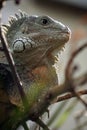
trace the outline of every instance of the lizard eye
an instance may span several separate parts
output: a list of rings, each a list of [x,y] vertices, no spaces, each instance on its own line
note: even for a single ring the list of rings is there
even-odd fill
[[[45,26],[49,24],[50,22],[50,21],[47,17],[43,17],[42,19],[41,17],[40,24]]]
[[[45,18],[44,17],[41,21],[43,25],[47,25],[48,24],[48,20]]]
[[[43,26],[45,26],[50,25],[53,21],[49,16],[39,16],[38,18],[37,16],[36,23]]]

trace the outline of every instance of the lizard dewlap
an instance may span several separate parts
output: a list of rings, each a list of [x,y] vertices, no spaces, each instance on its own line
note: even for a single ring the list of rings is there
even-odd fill
[[[55,50],[58,54],[63,49],[66,42],[68,42],[70,35],[70,30],[69,28],[58,21],[55,20],[48,16],[29,16],[29,15],[22,12],[20,12],[19,15],[17,13],[14,18],[13,16],[9,22],[9,25],[5,25],[6,32],[5,34],[11,51],[13,56],[17,71],[21,79],[21,81],[23,85],[23,89],[26,95],[29,102],[29,107],[30,109],[34,108],[34,106],[38,101],[40,102],[41,97],[48,91],[50,87],[53,87],[58,84],[58,80],[57,76],[56,71],[53,65],[55,64],[55,55],[52,54]],[[9,101],[7,100],[11,104],[16,106],[21,107],[22,103],[22,102],[17,86],[13,85],[13,79],[10,84],[6,87],[4,86],[2,87],[6,89],[5,94],[9,96]],[[5,69],[10,70],[8,68],[8,66],[5,66]],[[4,106],[4,111],[6,111],[6,109]]]

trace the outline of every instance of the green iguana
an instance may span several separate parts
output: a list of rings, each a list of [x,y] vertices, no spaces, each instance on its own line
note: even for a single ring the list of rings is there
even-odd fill
[[[44,94],[48,91],[50,87],[53,87],[58,84],[58,80],[55,68],[54,66],[56,58],[55,57],[64,47],[65,43],[69,40],[70,34],[70,29],[58,21],[57,21],[53,19],[48,16],[27,16],[29,15],[22,12],[19,13],[21,14],[15,14],[15,17],[12,17],[10,21],[9,20],[9,25],[5,25],[6,32],[6,36],[9,46],[11,52],[15,62],[16,68],[22,82],[24,91],[26,95],[29,102],[29,108],[32,108],[34,104],[38,102],[43,94]],[[9,120],[10,116],[11,116],[12,112],[15,108],[16,107],[20,108],[22,106],[22,102],[17,86],[14,86],[14,82],[12,77],[10,67],[6,64],[2,64],[1,62],[0,67],[0,130],[5,128],[3,128],[3,126],[5,122],[5,121]]]

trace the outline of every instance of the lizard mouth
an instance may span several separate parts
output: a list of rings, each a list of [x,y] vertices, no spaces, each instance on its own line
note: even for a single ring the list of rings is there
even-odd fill
[[[61,33],[61,34],[58,39],[56,37],[52,42],[50,38],[50,43],[53,44],[55,45],[49,45],[52,46],[53,52],[55,49],[60,50],[61,50],[65,44],[69,41],[70,37],[70,33]],[[61,36],[62,36],[62,37],[61,38]]]
[[[71,37],[71,32],[69,28],[68,31],[65,32],[61,32],[59,38],[54,40],[52,44],[54,44],[54,46],[50,49],[51,51],[50,50],[51,54],[56,55],[57,54],[61,54],[61,51],[62,53],[65,49],[65,46],[68,41],[69,41]],[[61,38],[61,36],[62,36],[62,37]]]

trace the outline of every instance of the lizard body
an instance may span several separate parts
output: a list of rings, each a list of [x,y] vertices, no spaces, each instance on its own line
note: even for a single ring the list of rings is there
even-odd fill
[[[49,87],[53,87],[58,84],[58,80],[57,76],[56,71],[53,65],[55,64],[55,56],[54,54],[55,50],[57,52],[56,54],[62,50],[65,44],[69,39],[70,35],[70,31],[68,27],[67,27],[61,23],[53,19],[48,16],[28,16],[28,15],[24,13],[20,13],[20,15],[17,15],[16,13],[16,17],[11,19],[9,23],[11,24],[8,27],[7,25],[5,26],[7,30],[6,33],[6,37],[11,51],[14,59],[17,70],[22,82],[24,91],[29,101],[29,106],[31,109],[33,105],[40,100],[41,96],[50,89],[49,88]],[[10,101],[13,105],[20,106],[21,102],[22,104],[21,100],[20,95],[18,91],[17,86],[8,86],[6,90]]]

